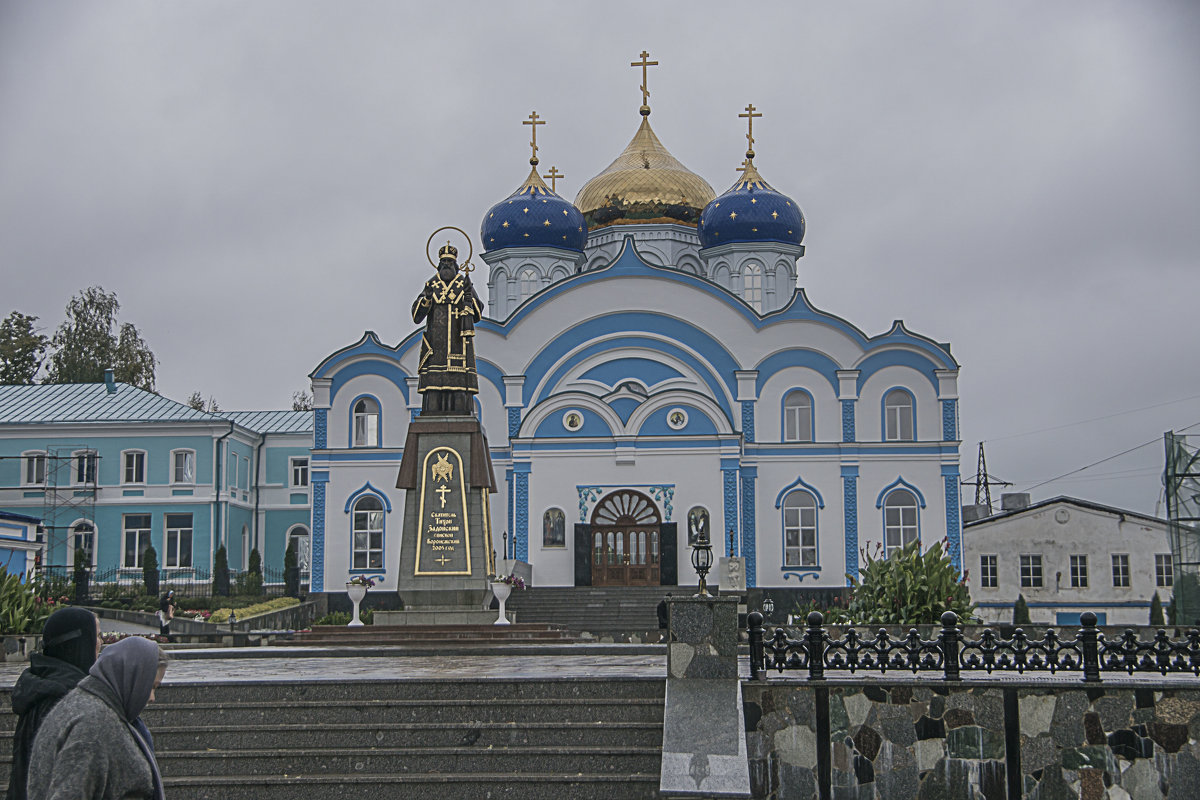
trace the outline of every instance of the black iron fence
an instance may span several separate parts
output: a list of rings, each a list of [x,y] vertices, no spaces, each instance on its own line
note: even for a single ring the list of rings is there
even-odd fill
[[[142,569],[76,570],[72,567],[51,566],[42,568],[39,574],[45,594],[52,596],[65,596],[77,603],[123,600],[174,590],[180,597],[211,598],[214,594],[213,574],[209,569],[195,568],[162,569],[157,572],[157,583],[152,576],[149,587]],[[288,593],[284,569],[264,568],[261,574],[230,570],[228,583],[231,594],[277,597]],[[306,591],[307,575],[297,582],[300,591]]]
[[[765,679],[768,671],[807,671],[809,680],[824,679],[826,670],[897,672],[941,671],[945,680],[960,680],[963,671],[1016,671],[1081,672],[1085,682],[1100,682],[1102,672],[1128,672],[1191,673],[1200,678],[1200,630],[1192,629],[1181,639],[1173,639],[1161,628],[1151,641],[1140,641],[1133,629],[1110,641],[1097,629],[1095,613],[1084,612],[1075,639],[1063,639],[1052,628],[1040,639],[1029,638],[1019,627],[1010,638],[1003,638],[991,629],[984,629],[977,639],[965,639],[954,611],[942,614],[940,631],[935,639],[923,639],[915,627],[902,638],[894,638],[883,628],[871,637],[849,627],[841,637],[829,635],[821,612],[811,612],[801,638],[793,639],[783,626],[768,632],[763,626],[763,615],[756,611],[748,615],[751,673],[755,680]]]

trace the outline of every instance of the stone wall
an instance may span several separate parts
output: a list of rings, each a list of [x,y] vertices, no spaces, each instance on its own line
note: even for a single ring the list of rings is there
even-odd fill
[[[868,679],[852,682],[748,681],[743,684],[747,742],[753,797],[779,800],[826,797],[862,800],[1005,800],[1018,797],[1035,799],[1132,800],[1200,798],[1200,683],[1146,680],[1091,687],[1070,680],[966,681],[959,684],[925,680],[881,682]]]

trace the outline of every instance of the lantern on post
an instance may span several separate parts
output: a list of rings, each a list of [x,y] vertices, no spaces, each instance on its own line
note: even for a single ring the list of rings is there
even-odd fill
[[[712,548],[708,537],[704,535],[697,539],[696,543],[693,547],[692,558],[692,564],[698,576],[698,596],[708,596],[706,577],[713,564]]]

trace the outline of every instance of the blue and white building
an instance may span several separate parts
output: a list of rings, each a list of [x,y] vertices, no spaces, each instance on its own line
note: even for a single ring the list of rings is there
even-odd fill
[[[115,382],[109,372],[105,383],[0,386],[0,512],[35,520],[23,533],[7,536],[7,523],[0,520],[1,553],[22,551],[31,566],[33,551],[40,551],[46,566],[73,566],[76,550],[81,550],[100,581],[126,571],[139,574],[147,546],[154,545],[161,568],[178,581],[210,575],[215,548],[226,544],[230,569],[245,570],[251,548],[258,548],[267,567],[281,571],[288,540],[296,538],[306,556],[310,521],[309,454],[312,443],[312,413],[287,411],[207,413],[132,386]]]
[[[547,187],[535,168],[515,192],[485,212],[480,235],[487,272],[487,317],[475,327],[480,390],[476,400],[502,490],[490,505],[496,547],[531,564],[537,585],[694,583],[687,544],[698,528],[711,530],[715,554],[744,556],[750,586],[842,587],[860,567],[860,549],[945,540],[957,564],[960,559],[958,365],[947,344],[913,332],[901,321],[873,336],[815,305],[802,289],[805,220],[796,202],[764,181],[750,155],[734,185],[720,195],[672,156],[653,133],[645,105],[637,134],[609,168],[586,183],[572,203]],[[416,330],[397,344],[385,344],[372,332],[326,357],[311,374],[314,401],[312,589],[335,591],[354,573],[371,574],[395,589],[405,494],[394,486],[409,422],[420,408],[416,372],[421,331]]]

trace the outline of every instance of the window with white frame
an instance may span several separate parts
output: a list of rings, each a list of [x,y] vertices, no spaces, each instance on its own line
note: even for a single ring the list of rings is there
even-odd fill
[[[127,568],[141,568],[143,564],[143,557],[145,550],[151,545],[151,517],[147,514],[125,514],[123,518],[123,554],[122,567]]]
[[[308,574],[310,562],[310,539],[308,529],[302,525],[298,525],[288,531],[288,541],[289,547],[294,545],[297,558],[297,564],[303,576]]]
[[[539,281],[537,273],[531,269],[524,269],[520,276],[520,287],[522,299],[528,298],[538,291],[539,285]]]
[[[248,491],[249,487],[250,463],[248,457],[242,457],[241,460],[238,486],[244,491]]]
[[[175,450],[172,454],[172,483],[190,485],[195,483],[195,452],[190,450]]]
[[[41,486],[45,484],[46,480],[46,454],[41,452],[23,453],[24,461],[24,485],[31,486]]]
[[[142,451],[123,451],[123,484],[144,484],[146,471],[146,453]]]
[[[1161,587],[1173,587],[1173,567],[1172,556],[1169,554],[1155,554],[1156,578],[1156,586]]]
[[[785,497],[783,504],[784,566],[818,566],[817,535],[817,502],[812,494],[803,490],[794,490]]]
[[[79,551],[83,550],[83,566],[91,566],[94,562],[95,528],[90,522],[80,522],[72,527],[72,563],[74,564],[75,554]]]
[[[93,484],[97,482],[98,460],[98,454],[94,451],[85,451],[74,454],[75,462],[75,484]]]
[[[994,554],[987,554],[980,557],[980,582],[981,588],[998,588],[998,555]]]
[[[1020,582],[1022,588],[1038,588],[1043,586],[1043,563],[1041,554],[1021,554],[1020,559]]]
[[[379,447],[380,424],[380,410],[377,402],[370,398],[361,398],[354,404],[353,415],[353,447]]]
[[[293,457],[289,459],[291,478],[291,487],[298,488],[308,487],[309,483],[309,459],[306,457]]]
[[[885,551],[888,555],[918,539],[918,509],[917,500],[913,493],[905,489],[897,489],[888,494],[883,504],[884,520],[884,539]]]
[[[744,266],[743,271],[743,280],[744,300],[757,311],[762,311],[762,294],[763,276],[761,266],[751,263]]]
[[[886,396],[884,401],[885,421],[885,441],[911,441],[915,440],[914,425],[914,412],[912,396],[906,391],[901,389],[892,389]]]
[[[353,536],[352,569],[383,569],[384,513],[382,504],[378,497],[367,495],[358,499],[354,504],[352,526]]]
[[[805,391],[797,389],[790,392],[786,395],[784,402],[784,441],[793,442],[810,442],[814,441],[813,426],[813,406],[811,396]]]
[[[1112,578],[1114,587],[1130,587],[1130,581],[1129,554],[1112,554],[1111,558],[1112,564]]]
[[[1089,584],[1088,561],[1086,554],[1074,554],[1070,556],[1070,586],[1073,588],[1087,588]]]
[[[193,514],[166,514],[165,519],[165,529],[164,566],[168,568],[187,568],[192,566],[193,544]]]
[[[227,459],[227,478],[226,483],[228,488],[232,490],[236,488],[238,484],[238,459],[237,455],[233,453],[229,453]]]

